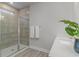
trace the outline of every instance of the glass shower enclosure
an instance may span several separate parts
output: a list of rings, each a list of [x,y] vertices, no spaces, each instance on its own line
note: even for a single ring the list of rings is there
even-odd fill
[[[20,17],[18,16],[14,13],[10,11],[4,9],[0,9],[0,56],[3,57],[9,56],[24,48],[26,48],[29,44],[29,19],[27,18]]]

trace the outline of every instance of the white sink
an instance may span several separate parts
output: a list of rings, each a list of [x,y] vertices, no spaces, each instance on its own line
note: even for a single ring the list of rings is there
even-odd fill
[[[52,46],[51,50],[49,54],[50,57],[72,57],[79,56],[79,54],[77,54],[74,50],[73,45],[74,47],[74,41],[76,40],[64,37],[56,37],[53,45]]]

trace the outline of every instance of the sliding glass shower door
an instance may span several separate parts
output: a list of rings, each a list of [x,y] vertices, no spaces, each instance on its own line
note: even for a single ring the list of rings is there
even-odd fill
[[[0,54],[1,58],[2,56],[6,57],[4,56],[9,56],[22,49],[27,47],[29,44],[29,19],[25,17],[18,16],[14,13],[10,11],[4,9],[0,9]]]
[[[17,46],[18,32],[18,20],[16,14],[13,13],[9,11],[2,9],[0,9],[0,35],[1,33],[0,38],[1,38],[0,41],[0,50],[1,56],[8,56],[17,51]]]

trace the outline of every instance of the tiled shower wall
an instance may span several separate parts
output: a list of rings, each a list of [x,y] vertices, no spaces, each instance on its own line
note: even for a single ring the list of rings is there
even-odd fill
[[[26,20],[26,21],[22,21],[20,22],[20,43],[25,45],[29,45],[29,28],[28,28],[28,23],[30,21]],[[23,22],[26,22],[26,23]],[[26,24],[27,23],[27,24]]]
[[[29,45],[29,7],[25,7],[27,8],[22,9],[19,11],[20,15],[20,43],[25,45]],[[27,42],[27,43],[26,44],[26,42]]]

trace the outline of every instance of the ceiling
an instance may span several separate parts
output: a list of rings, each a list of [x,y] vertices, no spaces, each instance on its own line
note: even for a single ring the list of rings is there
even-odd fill
[[[17,9],[21,9],[25,7],[29,6],[35,3],[36,2],[15,2],[9,3],[11,2],[4,2],[7,4]]]

